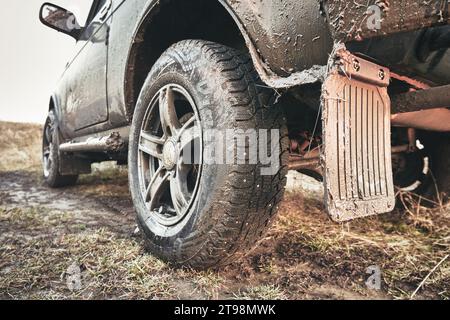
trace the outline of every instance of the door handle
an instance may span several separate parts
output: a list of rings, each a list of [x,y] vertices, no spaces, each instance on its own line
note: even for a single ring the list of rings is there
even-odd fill
[[[111,0],[107,0],[104,6],[99,11],[99,20],[103,22],[104,21],[105,21],[107,17],[112,4]]]

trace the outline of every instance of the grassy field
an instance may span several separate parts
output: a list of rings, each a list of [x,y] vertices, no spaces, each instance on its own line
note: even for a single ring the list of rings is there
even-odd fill
[[[420,206],[407,194],[403,195],[405,207],[400,207],[393,213],[342,224],[331,223],[322,206],[320,186],[295,174],[291,180],[301,180],[287,191],[278,219],[265,237],[245,258],[221,270],[202,272],[185,269],[175,269],[145,252],[139,234],[135,234],[134,212],[129,197],[126,167],[110,167],[82,177],[76,186],[60,190],[49,190],[43,185],[39,170],[40,126],[5,123],[0,123],[0,130],[4,133],[0,140],[0,298],[7,299],[290,299],[450,299],[450,207],[444,205],[432,210]],[[381,289],[376,291],[365,286],[371,266],[381,270]]]
[[[42,144],[41,139],[41,125],[0,122],[0,129],[2,133],[0,136],[0,171],[11,171],[20,170],[35,171],[40,168],[40,160],[39,156]]]

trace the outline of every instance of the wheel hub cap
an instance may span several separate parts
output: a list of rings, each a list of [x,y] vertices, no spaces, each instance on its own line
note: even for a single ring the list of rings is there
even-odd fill
[[[163,149],[162,158],[164,166],[169,170],[174,168],[173,167],[176,165],[177,161],[177,148],[175,140],[169,139],[164,145]]]

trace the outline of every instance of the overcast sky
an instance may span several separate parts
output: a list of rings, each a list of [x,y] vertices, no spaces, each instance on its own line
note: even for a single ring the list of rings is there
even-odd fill
[[[65,66],[74,50],[75,40],[63,34],[42,25],[38,18],[39,8],[44,1],[40,0],[0,0],[0,37],[1,41],[0,60],[0,120],[23,122],[34,122],[43,123],[48,109],[49,98]],[[50,0],[50,1],[74,12],[79,20],[84,22],[90,7],[92,0]]]

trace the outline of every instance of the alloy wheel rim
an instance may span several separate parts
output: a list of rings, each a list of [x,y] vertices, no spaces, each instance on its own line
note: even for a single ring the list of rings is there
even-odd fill
[[[201,175],[202,131],[196,106],[192,97],[184,88],[176,84],[169,84],[160,89],[153,98],[148,108],[140,129],[138,151],[138,164],[140,191],[149,214],[147,219],[151,218],[161,225],[167,227],[175,225],[184,220],[195,199]]]

